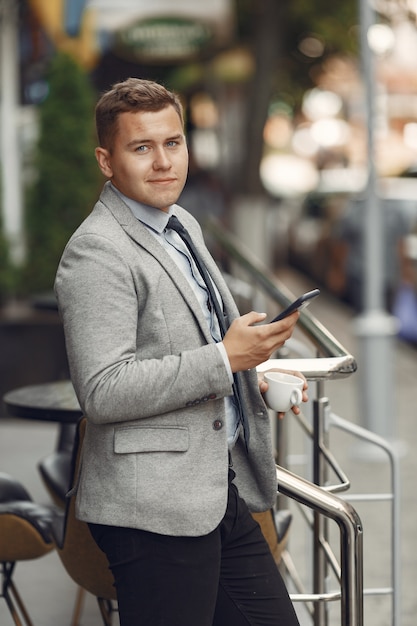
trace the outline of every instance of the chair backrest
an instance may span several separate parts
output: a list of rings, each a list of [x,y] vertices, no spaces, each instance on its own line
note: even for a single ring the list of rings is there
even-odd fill
[[[68,498],[65,516],[62,543],[57,549],[60,558],[67,572],[76,583],[98,598],[102,598],[106,600],[116,600],[116,591],[114,585],[114,579],[110,569],[106,555],[99,549],[90,533],[87,523],[77,519],[75,515],[75,494]],[[87,421],[84,416],[78,422],[73,452],[71,487],[76,484],[80,467],[80,459]]]

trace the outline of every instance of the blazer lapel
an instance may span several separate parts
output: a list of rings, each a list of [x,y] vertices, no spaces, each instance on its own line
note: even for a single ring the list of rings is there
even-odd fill
[[[141,222],[137,220],[127,205],[121,200],[117,194],[113,192],[109,184],[106,184],[100,196],[100,200],[112,214],[128,236],[155,258],[158,262],[170,276],[173,282],[179,290],[184,300],[187,304],[194,314],[208,342],[212,341],[205,317],[190,287],[186,278],[176,264],[162,246]]]

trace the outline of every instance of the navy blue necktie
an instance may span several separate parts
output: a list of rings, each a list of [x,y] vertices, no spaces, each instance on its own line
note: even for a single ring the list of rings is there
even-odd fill
[[[206,285],[209,295],[211,304],[218,320],[222,338],[226,334],[227,328],[225,317],[215,292],[211,278],[188,232],[175,215],[172,215],[169,219],[167,227],[177,232],[186,245],[197,267],[200,274]],[[244,410],[242,399],[243,397],[241,387],[241,382],[238,376],[234,373],[234,395],[236,402],[240,420],[242,424],[246,446],[248,449],[249,441],[249,422]]]

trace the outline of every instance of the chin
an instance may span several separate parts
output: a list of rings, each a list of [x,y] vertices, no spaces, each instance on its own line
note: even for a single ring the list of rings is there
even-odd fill
[[[170,195],[169,197],[163,198],[160,199],[155,206],[156,206],[161,209],[166,211],[168,207],[176,203],[179,197],[179,194],[175,195]]]

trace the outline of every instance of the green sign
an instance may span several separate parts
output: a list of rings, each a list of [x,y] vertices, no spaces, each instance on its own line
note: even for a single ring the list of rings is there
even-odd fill
[[[214,34],[211,26],[207,23],[181,18],[164,18],[147,19],[135,23],[117,33],[115,39],[115,50],[124,56],[128,56],[142,62],[167,63],[193,59],[204,53],[214,45]]]

